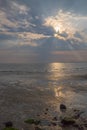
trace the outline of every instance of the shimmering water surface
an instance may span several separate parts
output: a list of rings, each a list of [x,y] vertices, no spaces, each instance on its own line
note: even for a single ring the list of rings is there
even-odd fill
[[[15,122],[16,126],[20,127],[21,122],[25,119],[29,117],[36,116],[36,113],[42,114],[42,113],[46,107],[49,107],[53,112],[53,110],[57,111],[60,109],[58,108],[60,103],[63,103],[67,105],[67,107],[75,107],[83,109],[86,111],[87,107],[87,63],[56,63],[42,64],[35,63],[37,64],[0,64],[0,122],[1,124],[7,120],[11,120]]]

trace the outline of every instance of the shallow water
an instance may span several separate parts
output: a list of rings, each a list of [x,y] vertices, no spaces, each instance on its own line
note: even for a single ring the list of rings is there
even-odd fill
[[[3,122],[11,120],[12,121],[13,121],[15,126],[19,128],[24,127],[25,127],[24,120],[27,118],[32,117],[36,118],[38,114],[43,115],[45,108],[49,107],[50,111],[52,117],[58,113],[59,113],[59,107],[60,103],[62,103],[66,104],[68,108],[72,108],[72,107],[84,110],[87,114],[87,67],[87,63],[51,63],[47,64],[0,64],[0,125],[1,129],[3,126]],[[26,130],[29,129],[30,128],[26,128]]]

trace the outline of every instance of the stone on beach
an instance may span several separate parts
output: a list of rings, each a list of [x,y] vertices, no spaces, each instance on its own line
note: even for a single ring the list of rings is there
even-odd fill
[[[43,130],[41,128],[37,127],[35,127],[35,130]]]
[[[5,128],[2,130],[19,130],[15,128],[13,128],[13,123],[10,121],[3,123],[5,124]]]
[[[5,124],[5,127],[12,127],[13,125],[14,124],[10,121],[8,122],[3,123]]]
[[[72,118],[66,117],[62,119],[61,122],[63,125],[71,125],[75,124],[76,121]]]
[[[60,104],[60,111],[65,112],[67,108],[66,107],[64,104]]]

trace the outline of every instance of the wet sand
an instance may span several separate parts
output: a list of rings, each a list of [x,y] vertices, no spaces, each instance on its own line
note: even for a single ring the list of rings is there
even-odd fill
[[[17,82],[15,83],[10,83],[8,86],[2,85],[0,89],[0,129],[4,128],[4,124],[3,123],[8,121],[12,121],[14,125],[14,127],[19,128],[19,130],[28,130],[34,130],[35,128],[35,126],[24,123],[25,120],[29,118],[44,120],[45,124],[43,122],[43,126],[44,130],[60,130],[62,129],[58,126],[49,126],[47,122],[51,122],[53,118],[53,117],[57,116],[59,118],[61,114],[60,110],[59,109],[60,104],[62,103],[66,104],[67,108],[71,109],[73,108],[78,109],[84,111],[86,111],[87,106],[85,96],[85,92],[84,94],[81,92],[78,93],[73,90],[70,89],[70,87],[65,87],[51,88],[53,87],[48,88],[38,87],[33,89],[33,87],[27,88],[29,89],[21,88],[19,87]],[[70,126],[68,127],[65,128],[61,130],[79,130]],[[48,110],[50,111],[46,112],[46,108],[50,109]]]
[[[30,89],[31,90],[21,89],[16,87],[8,86],[9,87],[5,86],[7,87],[1,88],[0,93],[0,107],[1,105],[0,110],[0,128],[1,126],[0,130],[3,126],[3,122],[10,121],[14,122],[14,125],[18,128],[22,128],[24,125],[24,120],[30,117],[36,117],[38,114],[41,115],[46,107],[50,107],[51,109],[51,106],[54,107],[56,103],[55,96],[54,98],[51,94],[51,92],[48,96],[48,92],[44,92],[37,89],[32,90]]]

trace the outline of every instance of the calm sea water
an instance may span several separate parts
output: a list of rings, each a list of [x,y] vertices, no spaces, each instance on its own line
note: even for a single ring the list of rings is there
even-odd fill
[[[20,118],[21,121],[28,117],[29,114],[34,116],[37,111],[37,113],[41,111],[46,107],[45,106],[55,107],[54,108],[54,109],[58,109],[58,104],[63,103],[64,103],[69,107],[78,107],[82,109],[87,109],[87,63],[53,63],[45,64],[39,63],[41,64],[0,64],[0,112],[0,116],[1,122],[9,120],[17,121],[16,124]]]

